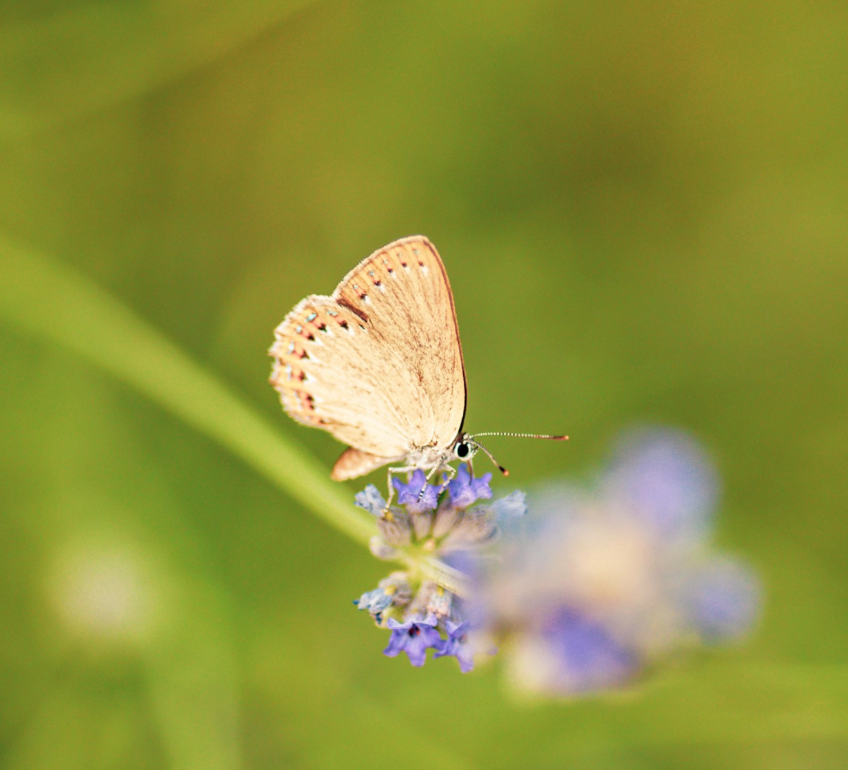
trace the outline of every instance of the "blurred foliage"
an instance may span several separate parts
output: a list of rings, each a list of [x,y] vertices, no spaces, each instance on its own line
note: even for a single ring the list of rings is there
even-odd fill
[[[763,626],[748,647],[683,662],[622,697],[530,707],[508,700],[491,668],[463,677],[450,665],[417,669],[379,655],[385,640],[347,602],[375,584],[383,570],[361,546],[331,530],[228,451],[61,343],[68,298],[41,294],[52,342],[2,321],[0,511],[0,761],[8,768],[84,768],[447,767],[698,768],[843,767],[848,743],[848,496],[841,474],[848,433],[848,302],[848,99],[848,7],[798,3],[320,3],[255,0],[155,4],[42,0],[0,7],[0,237],[73,267],[164,335],[329,468],[340,446],[286,419],[267,380],[272,329],[303,294],[329,291],[358,260],[395,237],[422,231],[441,249],[455,293],[470,387],[469,429],[568,431],[569,446],[492,440],[489,445],[521,487],[596,467],[617,429],[635,420],[685,425],[709,444],[724,474],[721,545],[744,554],[762,570],[768,594]],[[2,278],[18,252],[1,248]]]

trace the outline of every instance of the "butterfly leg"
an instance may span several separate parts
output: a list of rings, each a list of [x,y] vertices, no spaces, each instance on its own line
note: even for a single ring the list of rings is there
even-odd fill
[[[435,465],[431,470],[426,477],[425,484],[420,491],[418,497],[419,504],[423,498],[426,491],[426,486],[437,472],[445,467],[451,470],[450,466]]]
[[[402,467],[389,467],[387,470],[387,486],[388,498],[383,511],[384,518],[389,511],[390,506],[395,494],[395,489],[392,483],[393,474],[404,473],[404,472],[408,473],[417,469],[413,466],[406,466]]]
[[[444,464],[441,469],[445,471],[448,477],[444,482],[439,489],[439,495],[446,488],[449,482],[455,478],[457,471],[454,467],[448,464]]]

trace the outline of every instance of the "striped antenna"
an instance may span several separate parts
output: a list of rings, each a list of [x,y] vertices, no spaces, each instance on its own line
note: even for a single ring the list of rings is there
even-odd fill
[[[494,436],[517,437],[557,440],[568,440],[569,436],[565,435],[534,434],[507,432],[485,432],[472,435],[464,435],[464,439],[467,443],[484,452],[504,476],[508,476],[510,472],[497,462],[492,453],[476,440],[478,437],[487,436]]]
[[[474,440],[478,437],[487,436],[525,437],[530,438],[556,440],[568,440],[570,436],[564,435],[532,434],[526,433],[503,432],[486,432],[482,433],[478,433],[468,437],[469,439]]]
[[[467,440],[469,444],[484,452],[504,476],[509,476],[509,471],[497,462],[491,452],[484,447],[484,446],[473,440],[470,436]]]

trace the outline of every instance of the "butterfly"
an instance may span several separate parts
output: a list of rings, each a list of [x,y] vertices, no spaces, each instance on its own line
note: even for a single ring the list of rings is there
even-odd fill
[[[270,382],[279,393],[284,410],[298,422],[327,431],[349,446],[337,460],[330,475],[335,481],[355,478],[388,464],[390,494],[392,474],[420,469],[433,473],[444,470],[453,475],[452,461],[470,460],[479,448],[495,460],[475,439],[483,434],[470,435],[462,431],[467,401],[466,378],[452,292],[442,259],[431,242],[424,236],[411,236],[392,242],[371,254],[346,275],[331,296],[311,295],[300,301],[275,330],[275,341],[269,352],[274,361]]]

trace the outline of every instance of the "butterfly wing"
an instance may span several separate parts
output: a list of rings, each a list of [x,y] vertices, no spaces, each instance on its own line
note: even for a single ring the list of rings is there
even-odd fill
[[[400,405],[416,396],[403,379],[401,363],[394,354],[382,351],[361,318],[329,297],[315,295],[302,300],[275,331],[276,341],[270,352],[275,359],[270,383],[279,391],[284,410],[298,422],[328,431],[341,441],[369,453],[388,458],[403,456],[408,450],[407,436],[411,428]]]
[[[338,457],[331,472],[331,479],[338,481],[352,479],[366,474],[380,467],[393,459],[400,461],[402,457],[394,458],[382,457],[350,447]]]
[[[444,265],[434,246],[424,236],[412,236],[394,242],[377,251],[351,271],[339,285],[332,296],[341,304],[368,318],[371,330],[383,349],[391,349],[403,363],[405,375],[417,392],[419,402],[404,404],[404,409],[411,419],[413,432],[410,437],[415,447],[433,446],[444,448],[452,444],[461,429],[466,407],[466,381],[452,292]]]
[[[341,282],[331,297],[312,295],[297,305],[275,331],[276,341],[270,352],[275,360],[271,381],[280,394],[284,408],[295,420],[326,430],[361,453],[339,466],[338,472],[348,479],[406,455],[412,448],[428,446],[448,448],[461,430],[466,400],[465,375],[452,295],[445,269],[436,250],[425,237],[416,236],[393,242],[361,262]]]

